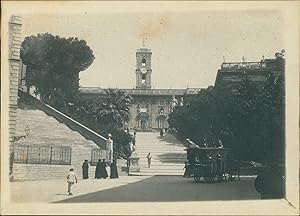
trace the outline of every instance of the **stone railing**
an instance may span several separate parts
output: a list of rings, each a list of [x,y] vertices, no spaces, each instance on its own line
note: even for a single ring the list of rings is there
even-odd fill
[[[106,140],[108,139],[102,136],[85,126],[74,120],[68,116],[64,114],[50,106],[44,103],[19,89],[18,93],[20,97],[24,99],[29,101],[34,104],[34,106],[43,111],[48,115],[53,117],[60,122],[63,123],[71,129],[78,132],[85,138],[88,140],[91,140],[101,148],[106,150]]]
[[[249,70],[254,69],[262,69],[267,68],[267,67],[266,63],[262,62],[235,62],[233,63],[222,63],[221,68],[223,70],[241,70],[245,69]]]

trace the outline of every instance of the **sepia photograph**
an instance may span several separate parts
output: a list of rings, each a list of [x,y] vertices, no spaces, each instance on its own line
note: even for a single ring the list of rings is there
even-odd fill
[[[2,2],[1,37],[1,159],[1,214],[79,214],[200,215],[205,214],[256,215],[299,214],[299,9],[299,2],[160,2],[66,2],[25,2]]]

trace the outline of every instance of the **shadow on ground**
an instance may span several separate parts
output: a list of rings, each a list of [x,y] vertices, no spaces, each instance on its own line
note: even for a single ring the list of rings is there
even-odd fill
[[[213,184],[193,183],[193,179],[187,179],[180,176],[155,176],[133,183],[84,195],[83,195],[56,202],[54,203],[75,203],[98,202],[164,202],[185,201],[234,200],[240,200],[259,199],[259,196],[255,190],[253,185],[254,179],[245,179],[241,181],[226,182]]]

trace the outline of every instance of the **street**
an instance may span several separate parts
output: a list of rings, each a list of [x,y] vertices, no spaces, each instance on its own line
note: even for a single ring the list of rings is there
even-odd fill
[[[260,199],[259,195],[255,190],[253,182],[255,178],[253,177],[243,177],[241,181],[215,183],[211,184],[202,182],[200,183],[195,183],[192,178],[184,178],[180,176],[152,176],[135,182],[107,189],[73,197],[59,201],[59,203],[104,202],[156,202],[193,201],[226,200],[239,200]]]

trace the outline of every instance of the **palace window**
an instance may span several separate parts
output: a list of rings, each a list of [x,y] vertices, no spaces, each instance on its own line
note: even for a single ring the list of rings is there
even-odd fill
[[[146,79],[146,75],[144,74],[142,74],[142,81],[141,79],[143,85],[144,83],[145,85]]]

